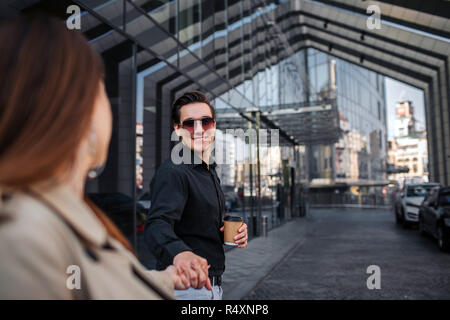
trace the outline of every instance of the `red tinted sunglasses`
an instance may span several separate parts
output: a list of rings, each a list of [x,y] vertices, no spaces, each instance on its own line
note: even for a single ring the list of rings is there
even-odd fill
[[[195,122],[196,121],[201,121],[203,130],[208,130],[212,128],[215,122],[215,121],[213,118],[209,117],[203,117],[205,118],[194,120],[196,119],[188,119],[183,121],[181,125],[181,127],[187,130],[192,134],[194,132]]]

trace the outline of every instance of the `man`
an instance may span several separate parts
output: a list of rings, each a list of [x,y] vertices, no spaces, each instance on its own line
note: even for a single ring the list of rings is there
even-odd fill
[[[214,109],[205,95],[197,91],[185,93],[174,102],[172,112],[172,122],[176,133],[182,140],[182,155],[172,153],[172,157],[164,162],[157,171],[151,183],[151,208],[146,222],[145,239],[150,249],[158,260],[157,269],[160,270],[172,264],[190,280],[190,289],[174,292],[177,299],[222,299],[221,277],[225,268],[225,257],[223,247],[223,227],[222,216],[225,210],[224,197],[211,155],[216,125]],[[243,223],[234,241],[240,248],[247,247],[247,225]],[[178,157],[182,157],[183,161],[179,164]]]

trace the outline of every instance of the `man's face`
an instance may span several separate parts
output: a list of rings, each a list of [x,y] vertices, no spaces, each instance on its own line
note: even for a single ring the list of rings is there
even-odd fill
[[[213,141],[216,127],[215,121],[211,121],[212,115],[210,107],[206,103],[196,102],[185,105],[180,108],[180,121],[181,125],[175,123],[174,128],[177,134],[181,137],[184,144],[195,151],[199,152],[203,152],[209,149]],[[193,126],[192,127],[192,119],[193,120]]]

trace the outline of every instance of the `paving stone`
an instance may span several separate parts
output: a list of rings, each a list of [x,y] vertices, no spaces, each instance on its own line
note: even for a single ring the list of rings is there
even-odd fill
[[[315,299],[450,299],[450,254],[440,252],[434,240],[428,237],[421,237],[415,229],[405,230],[395,225],[393,214],[388,210],[362,209],[347,209],[325,210],[313,210],[310,219],[294,221],[290,226],[298,227],[298,233],[293,232],[295,228],[286,227],[284,237],[288,239],[304,237],[303,242],[285,255],[275,268],[265,275],[259,274],[262,280],[246,295],[241,299],[278,299],[282,300]],[[379,265],[381,272],[381,289],[368,290],[367,285],[367,278],[371,275],[366,272],[369,265]],[[259,257],[260,262],[265,259]]]

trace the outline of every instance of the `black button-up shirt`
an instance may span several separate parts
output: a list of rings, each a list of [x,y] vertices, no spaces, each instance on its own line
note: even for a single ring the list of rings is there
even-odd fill
[[[225,206],[224,196],[220,186],[220,181],[215,170],[216,164],[211,162],[209,167],[195,155],[191,150],[184,147],[182,152],[190,152],[191,163],[176,164],[170,159],[166,160],[157,171],[150,185],[151,207],[146,221],[145,232],[145,240],[152,253],[158,260],[157,269],[161,270],[172,264],[174,256],[183,251],[191,251],[207,260],[210,265],[209,275],[216,276],[223,274],[225,267],[225,258],[223,246],[223,232],[219,231],[223,224],[222,217]]]

